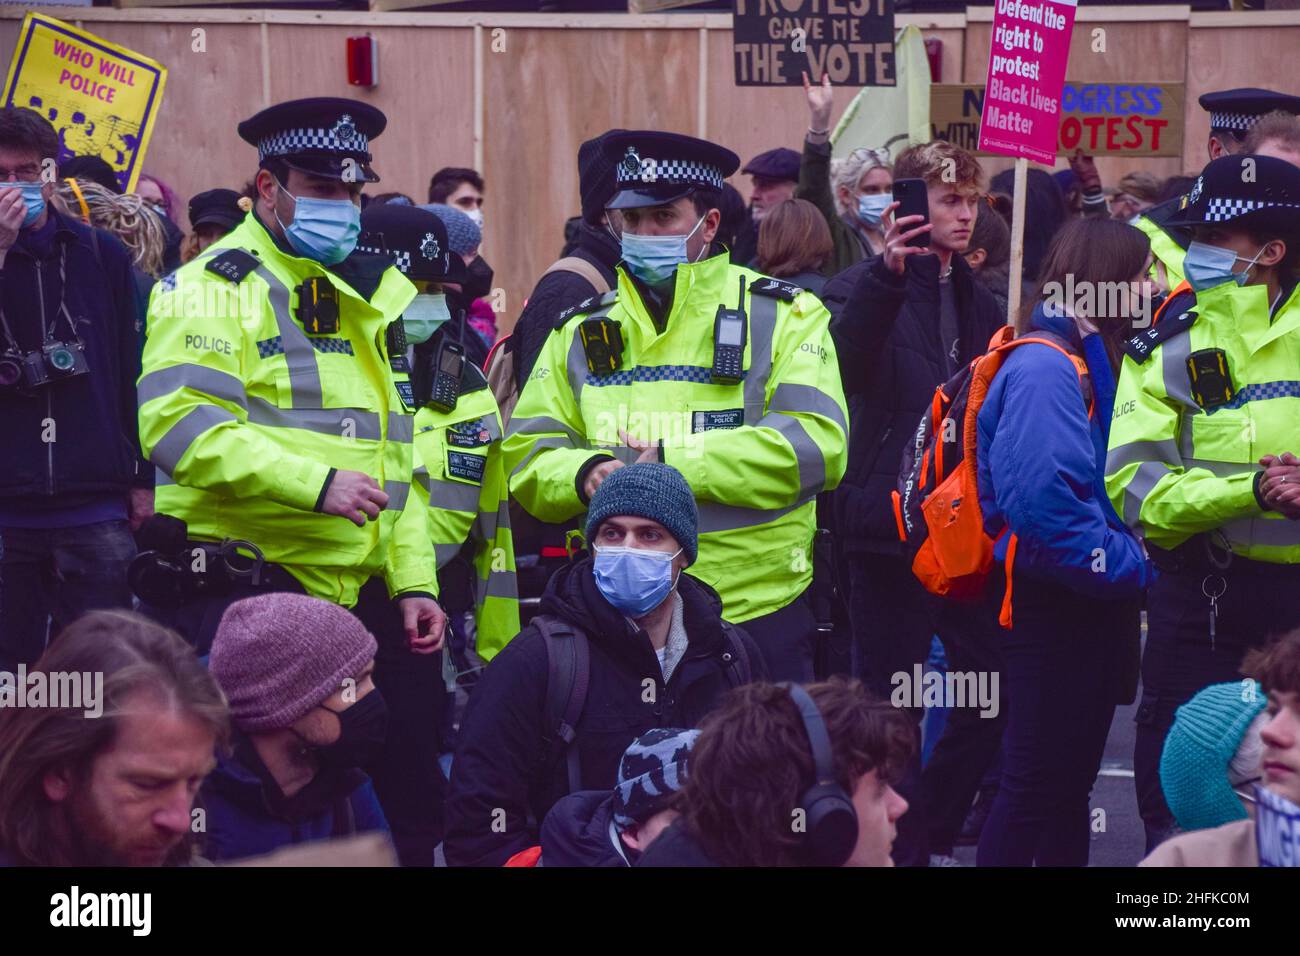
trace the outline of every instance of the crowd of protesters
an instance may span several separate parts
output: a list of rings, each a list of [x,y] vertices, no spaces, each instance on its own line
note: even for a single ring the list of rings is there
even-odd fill
[[[371,158],[340,135],[337,157],[268,147],[326,99],[280,104],[240,126],[260,155],[256,180],[192,196],[183,233],[181,198],[153,175],[125,194],[117,172],[97,157],[66,158],[53,182],[40,173],[60,145],[50,124],[29,109],[0,110],[0,424],[11,452],[0,470],[0,865],[166,865],[256,857],[292,844],[390,832],[403,863],[487,866],[957,866],[956,846],[975,845],[977,866],[1087,865],[1090,799],[1117,706],[1138,702],[1135,771],[1147,866],[1256,865],[1274,859],[1262,821],[1300,809],[1300,457],[1300,374],[1300,98],[1254,90],[1210,94],[1209,166],[1164,180],[1135,170],[1108,187],[1082,152],[1063,171],[1028,170],[1022,249],[1011,249],[1014,178],[944,140],[831,155],[831,86],[804,78],[809,125],[801,150],[775,147],[743,165],[726,147],[668,133],[612,129],[576,150],[582,210],[506,336],[482,246],[489,192],[477,170],[447,167],[431,176],[426,203],[337,177],[338,157]],[[931,587],[899,493],[939,494],[945,446],[967,457],[982,564],[978,591],[960,596]],[[238,378],[240,341],[176,330],[168,299],[198,277],[273,289],[250,355],[286,361],[270,384]],[[340,405],[375,424],[376,449],[406,432],[407,457],[373,475],[304,437],[291,458],[265,436],[307,430]],[[684,443],[642,435],[604,396],[649,380],[695,423]],[[397,399],[370,407],[323,371],[357,355],[346,322],[363,313]],[[986,709],[945,699],[942,731],[925,732],[928,703],[898,687],[937,668],[940,676],[994,676]],[[96,675],[78,701],[26,702],[35,676]],[[347,314],[301,311],[304,291],[325,276],[356,297]],[[201,532],[205,513],[255,512],[262,540]],[[314,407],[292,362],[294,320],[319,356]],[[309,522],[349,522],[371,535],[349,559]],[[172,448],[211,427],[203,409],[244,444]],[[920,182],[929,213],[903,216],[892,189]],[[682,181],[637,181],[643,155],[671,161]],[[929,451],[925,422],[966,430]],[[732,376],[717,356],[738,341],[746,368]],[[372,141],[385,121],[352,107]],[[937,413],[962,395],[969,422]],[[209,402],[158,412],[176,393]],[[190,560],[221,562],[234,587]],[[750,176],[748,203],[724,177]],[[596,416],[619,418],[598,438]],[[191,529],[173,530],[181,502]]]

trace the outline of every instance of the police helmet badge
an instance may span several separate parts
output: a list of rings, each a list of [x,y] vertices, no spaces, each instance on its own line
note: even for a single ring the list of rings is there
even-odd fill
[[[435,236],[431,233],[426,233],[419,248],[420,253],[424,258],[432,260],[438,258],[440,251],[439,244]]]
[[[1201,195],[1203,187],[1203,176],[1198,176],[1194,185],[1190,193],[1189,198],[1191,203],[1196,203]]]
[[[634,178],[640,175],[642,165],[642,161],[634,147],[629,146],[621,163],[623,176],[628,179]]]
[[[344,114],[334,126],[333,131],[336,138],[342,143],[346,143],[353,139],[357,131],[354,122],[349,114]]]

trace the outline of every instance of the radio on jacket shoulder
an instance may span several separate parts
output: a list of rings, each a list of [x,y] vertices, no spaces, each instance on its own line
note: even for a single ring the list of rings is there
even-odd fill
[[[429,405],[440,411],[447,413],[454,411],[458,401],[462,376],[466,360],[464,346],[456,342],[444,340],[439,347],[433,372]]]

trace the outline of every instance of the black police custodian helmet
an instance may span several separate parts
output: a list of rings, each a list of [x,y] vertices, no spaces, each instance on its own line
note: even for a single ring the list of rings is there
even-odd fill
[[[345,98],[322,97],[289,101],[272,106],[239,124],[237,133],[246,141],[258,147],[260,163],[270,158],[279,158],[291,168],[314,175],[346,181],[377,183],[380,179],[370,166],[372,156],[368,149],[369,141],[380,135],[386,126],[386,117],[379,109],[362,102]]]
[[[1185,204],[1166,221],[1174,226],[1192,226],[1231,223],[1238,226],[1290,235],[1300,234],[1300,167],[1275,157],[1244,154],[1222,156],[1209,163],[1198,177],[1184,200]]]
[[[615,166],[616,191],[606,208],[621,209],[667,204],[700,189],[721,191],[725,179],[735,173],[740,164],[739,156],[724,147],[693,137],[661,131],[627,131],[608,137],[604,144],[605,155]]]
[[[399,270],[411,280],[459,283],[467,282],[468,274],[463,258],[451,251],[446,228],[439,216],[418,207],[386,203],[367,207],[361,214],[361,233],[357,247],[358,251],[391,256]]]

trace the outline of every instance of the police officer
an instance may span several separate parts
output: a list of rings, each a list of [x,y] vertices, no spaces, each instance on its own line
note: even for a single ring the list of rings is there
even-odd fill
[[[351,99],[319,98],[280,103],[239,124],[239,134],[259,150],[256,206],[232,232],[154,287],[138,394],[141,443],[158,470],[157,512],[171,517],[154,525],[149,554],[138,563],[132,583],[151,610],[205,652],[225,606],[258,590],[296,590],[352,607],[367,578],[382,573],[411,644],[437,650],[446,618],[436,604],[433,550],[426,508],[406,506],[412,478],[412,419],[397,402],[385,331],[416,295],[416,289],[383,257],[355,254],[361,184],[376,181],[368,142],[381,133],[387,120],[379,110]]]
[[[505,481],[497,452],[494,470],[483,466],[490,442],[477,440],[487,424],[479,421],[496,414],[495,402],[479,369],[463,361],[464,350],[454,340],[447,349],[458,362],[456,392],[450,399],[451,414],[428,406],[427,375],[415,374],[411,363],[421,364],[430,343],[440,343],[450,316],[442,284],[466,280],[464,260],[450,251],[446,229],[438,215],[409,205],[371,204],[362,214],[358,251],[388,258],[417,289],[417,294],[385,332],[396,406],[412,417],[412,429],[441,436],[448,414],[460,427],[474,421],[474,450],[446,458],[455,471],[445,479],[441,469],[431,487],[428,471],[430,437],[415,437],[414,485],[408,507],[427,507],[435,556],[439,566],[439,599],[453,618],[475,609],[476,590],[467,576],[448,592],[447,585],[454,575],[442,571],[461,551],[478,519],[496,524],[499,502],[493,497],[488,516],[479,515],[479,496],[484,490],[503,498]],[[435,848],[441,840],[445,782],[438,765],[439,754],[449,747],[442,730],[450,726],[444,669],[456,674],[445,645],[440,655],[409,643],[382,578],[373,576],[362,588],[356,611],[378,640],[374,681],[384,696],[390,713],[385,745],[371,772],[402,864],[433,866]],[[513,598],[513,555],[508,550],[500,563],[509,569],[491,584]],[[498,448],[501,431],[499,422],[492,428]],[[500,640],[507,640],[518,631],[516,611],[514,629]],[[492,610],[499,613],[501,601],[494,595]],[[509,549],[509,524],[501,532]],[[461,389],[462,376],[471,380]]]
[[[1300,521],[1300,509],[1284,494],[1300,480],[1287,466],[1300,445],[1300,389],[1295,358],[1300,352],[1300,295],[1296,295],[1296,266],[1300,253],[1300,168],[1268,156],[1228,155],[1211,162],[1197,179],[1173,224],[1191,229],[1192,238],[1183,265],[1190,289],[1170,298],[1156,324],[1127,342],[1110,433],[1106,485],[1115,510],[1143,538],[1159,572],[1148,596],[1148,621],[1134,761],[1140,811],[1147,829],[1149,850],[1173,824],[1160,790],[1158,768],[1163,741],[1177,708],[1207,684],[1235,679],[1245,651],[1274,634],[1300,626]]]
[[[443,284],[464,282],[468,276],[462,257],[450,252],[445,226],[438,216],[417,207],[389,205],[368,208],[362,215],[363,244],[373,242],[393,255],[399,269],[417,286],[418,294],[402,315],[411,385],[402,384],[403,374],[397,371],[398,389],[415,414],[416,495],[428,505],[440,581],[439,596],[449,612],[471,612],[478,655],[489,661],[520,629],[506,477],[501,454],[502,425],[499,409],[481,368],[464,359],[466,327],[463,313],[452,317]]]
[[[582,304],[548,339],[511,419],[504,447],[511,491],[522,506],[543,521],[562,522],[581,513],[608,473],[636,461],[666,461],[684,474],[699,503],[701,535],[694,575],[718,590],[727,620],[742,623],[764,653],[775,679],[810,680],[815,619],[804,593],[811,580],[816,494],[837,486],[845,469],[847,416],[826,310],[813,295],[730,263],[727,253],[710,247],[720,221],[718,202],[724,178],[740,165],[734,153],[706,141],[666,132],[631,131],[608,138],[605,147],[616,166],[617,191],[609,203],[623,221],[617,290]]]
[[[1198,98],[1199,105],[1210,114],[1210,131],[1207,143],[1207,151],[1210,161],[1243,151],[1245,138],[1255,123],[1267,113],[1278,110],[1300,115],[1300,97],[1257,88],[1241,88],[1207,93]],[[1186,197],[1179,196],[1151,207],[1142,214],[1135,225],[1147,235],[1151,242],[1153,257],[1150,276],[1171,292],[1183,282],[1182,261],[1190,239],[1187,229],[1174,224],[1173,220],[1185,204]]]

